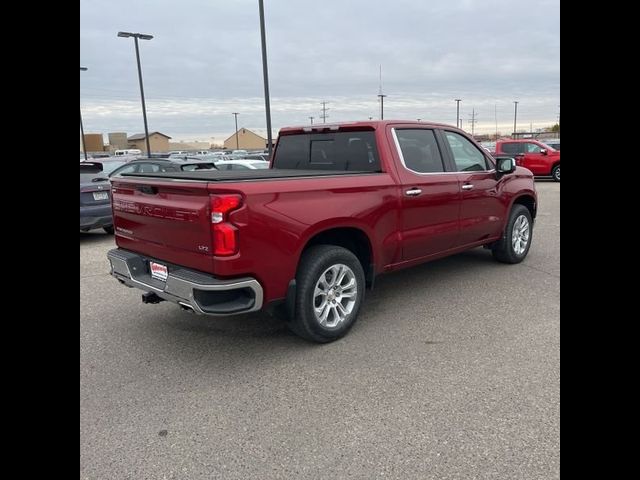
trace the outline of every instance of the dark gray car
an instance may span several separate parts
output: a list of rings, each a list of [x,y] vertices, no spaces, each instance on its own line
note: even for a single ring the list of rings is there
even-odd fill
[[[113,227],[112,214],[110,202],[110,186],[108,174],[117,168],[125,165],[127,161],[119,159],[105,159],[101,162],[80,162],[80,230],[85,232],[93,229],[102,228],[108,233],[113,233]]]

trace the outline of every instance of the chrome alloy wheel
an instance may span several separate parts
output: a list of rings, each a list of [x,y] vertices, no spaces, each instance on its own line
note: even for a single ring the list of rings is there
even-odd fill
[[[326,328],[335,328],[344,322],[346,318],[352,311],[356,303],[358,292],[356,278],[354,272],[347,266],[343,264],[337,264],[331,266],[322,273],[315,286],[313,298],[313,304],[315,316],[320,325]]]
[[[527,247],[529,241],[530,235],[530,227],[529,222],[525,215],[521,215],[516,218],[513,226],[512,237],[512,245],[514,252],[518,255],[522,255],[525,251]]]

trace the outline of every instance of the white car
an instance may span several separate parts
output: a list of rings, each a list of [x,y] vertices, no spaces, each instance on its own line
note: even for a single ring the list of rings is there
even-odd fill
[[[269,169],[269,162],[258,160],[227,160],[215,163],[216,169],[223,171],[232,170],[237,171],[241,170],[264,169]]]

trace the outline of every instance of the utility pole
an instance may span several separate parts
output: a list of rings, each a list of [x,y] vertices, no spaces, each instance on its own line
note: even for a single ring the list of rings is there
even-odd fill
[[[498,129],[497,110],[497,104],[494,104],[494,108],[495,124],[495,132],[496,130],[495,137],[496,142],[498,139]]]
[[[236,145],[236,149],[239,150],[239,144],[238,129],[237,116],[240,114],[237,112],[232,112],[232,116],[233,114],[235,118],[235,127]]]
[[[330,109],[326,108],[326,101],[322,101],[324,102],[321,102],[322,108],[322,115],[320,116],[322,119],[324,124],[325,122],[326,124],[326,119],[328,116],[326,113],[326,111]]]
[[[379,77],[379,92],[377,96],[379,97],[380,101],[380,119],[383,120],[384,118],[384,98],[388,95],[384,95],[382,89],[382,75],[381,66],[380,64]]]
[[[310,119],[311,123],[312,126],[313,124],[313,119],[316,117],[312,116],[307,117]]]
[[[474,135],[474,128],[477,121],[476,118],[477,114],[475,112],[475,108],[473,108],[472,111],[471,118],[469,121],[470,125],[471,123],[472,133],[472,138]]]
[[[270,106],[269,84],[268,77],[267,59],[266,40],[265,28],[264,9],[263,0],[259,0],[259,12],[260,20],[261,42],[263,73],[265,104],[268,144],[268,151],[269,157],[271,157],[273,140],[272,139],[271,117]]]
[[[517,133],[516,127],[517,129],[517,107],[519,102],[518,101],[514,101],[515,108],[514,113],[514,123],[513,134],[513,138],[517,138],[516,131]]]
[[[558,126],[558,137],[560,137],[560,111],[559,111],[557,116],[558,122],[557,120]],[[558,105],[558,108],[560,108],[560,105]]]
[[[383,120],[384,118],[384,98],[388,95],[381,94],[376,95],[380,98],[380,119]]]
[[[456,105],[457,103],[456,112],[456,128],[460,128],[461,126],[460,122],[459,107],[461,100],[462,99],[455,99]]]

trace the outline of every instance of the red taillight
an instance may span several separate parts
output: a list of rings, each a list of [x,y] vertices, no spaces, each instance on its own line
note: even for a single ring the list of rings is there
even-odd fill
[[[230,223],[228,216],[230,212],[240,207],[242,203],[242,196],[233,194],[226,194],[222,195],[211,195],[211,214],[213,245],[213,255],[226,256],[233,255],[238,252],[238,229]]]

